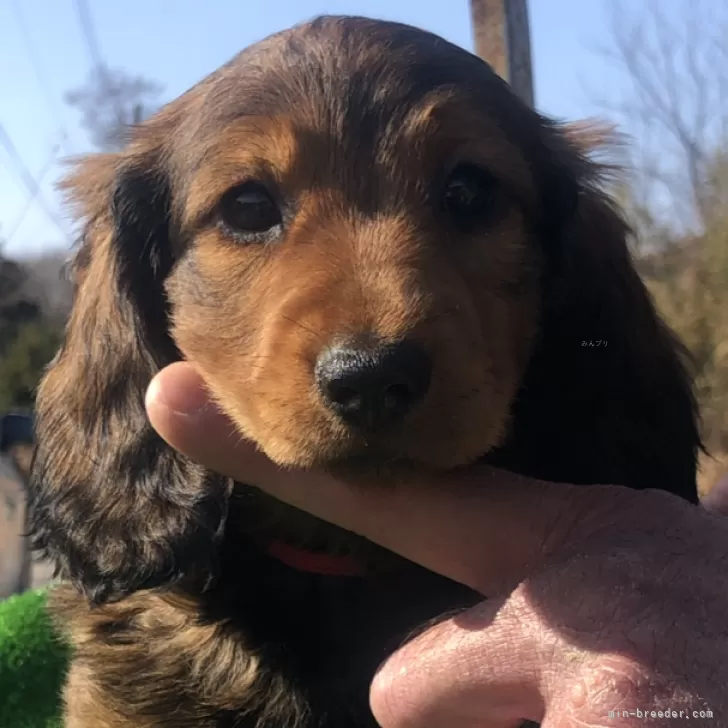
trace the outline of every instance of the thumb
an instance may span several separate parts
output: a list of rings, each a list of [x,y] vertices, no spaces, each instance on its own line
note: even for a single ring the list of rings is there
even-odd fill
[[[455,726],[466,728],[507,728],[521,725],[524,720],[538,721],[543,717],[542,678],[543,666],[547,664],[549,645],[523,616],[526,611],[519,589],[506,599],[492,599],[435,625],[403,646],[381,666],[371,686],[370,703],[377,722],[384,728],[448,728]]]

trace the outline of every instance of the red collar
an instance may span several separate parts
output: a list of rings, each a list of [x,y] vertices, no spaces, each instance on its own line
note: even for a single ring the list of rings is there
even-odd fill
[[[367,574],[364,565],[351,556],[333,555],[308,551],[294,547],[281,540],[274,540],[267,543],[266,550],[269,555],[290,567],[299,571],[328,576],[355,577],[363,577]]]

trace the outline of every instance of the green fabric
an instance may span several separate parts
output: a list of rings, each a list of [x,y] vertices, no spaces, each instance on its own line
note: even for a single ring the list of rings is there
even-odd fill
[[[61,689],[69,657],[69,648],[56,636],[46,609],[46,590],[32,590],[0,602],[0,728],[61,728]]]

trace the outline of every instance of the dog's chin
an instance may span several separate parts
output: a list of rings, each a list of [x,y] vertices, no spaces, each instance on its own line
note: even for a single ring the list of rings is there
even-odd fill
[[[319,468],[338,480],[358,485],[375,488],[391,488],[404,481],[415,477],[417,473],[427,469],[424,465],[410,458],[372,449],[367,451],[349,454],[322,462]]]
[[[465,452],[454,445],[447,455],[441,453],[435,454],[426,447],[417,450],[405,452],[398,450],[384,440],[356,444],[325,455],[313,456],[305,469],[324,471],[339,480],[370,488],[391,488],[403,482],[412,482],[432,474],[456,470],[474,464],[492,449],[486,442],[475,452]]]

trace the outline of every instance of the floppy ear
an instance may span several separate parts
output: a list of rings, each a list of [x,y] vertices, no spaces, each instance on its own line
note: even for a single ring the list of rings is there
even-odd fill
[[[583,154],[600,136],[586,125],[576,131],[547,127],[552,134],[544,188],[548,196],[540,232],[545,260],[542,334],[514,411],[514,432],[493,461],[540,478],[578,483],[612,483],[638,488],[661,488],[696,502],[696,457],[701,446],[698,415],[687,353],[656,311],[648,291],[635,269],[628,247],[629,227],[604,188],[605,170]]]
[[[170,195],[165,174],[151,153],[90,156],[64,184],[85,222],[82,244],[74,262],[75,297],[64,343],[42,381],[37,398],[37,449],[30,491],[32,543],[95,602],[119,598],[135,590],[172,583],[185,578],[207,580],[213,572],[216,547],[226,518],[228,482],[209,474],[167,446],[148,424],[144,404],[145,390],[156,371],[180,357],[168,333],[164,281],[174,263],[169,231]]]

